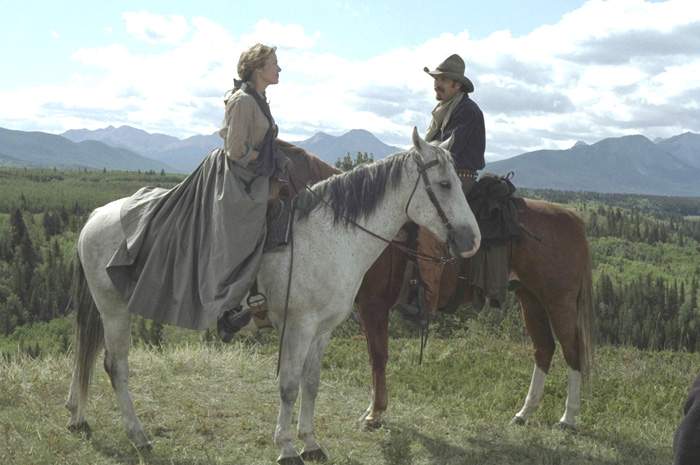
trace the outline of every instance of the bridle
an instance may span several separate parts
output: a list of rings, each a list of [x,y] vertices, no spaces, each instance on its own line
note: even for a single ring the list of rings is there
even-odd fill
[[[425,163],[420,159],[416,157],[414,160],[418,167],[418,171],[419,175],[405,207],[405,212],[408,217],[408,209],[418,186],[419,181],[422,179],[427,194],[431,203],[434,207],[443,224],[447,230],[447,242],[454,242],[454,228],[440,204],[433,190],[427,175],[427,170],[434,166],[439,165],[439,159],[435,159],[429,162]]]
[[[448,241],[454,241],[454,229],[441,206],[431,186],[427,174],[427,170],[440,164],[437,158],[427,163],[423,163],[422,158],[414,157],[418,170],[419,175],[405,207],[405,211],[408,216],[408,210],[421,178],[429,198],[448,232]],[[343,216],[346,221],[371,236],[406,253],[410,257],[419,260],[431,261],[436,263],[445,264],[457,260],[453,257],[437,257],[421,253],[405,244],[385,238],[364,227],[348,217]],[[278,351],[278,356],[276,373],[278,377],[280,371],[283,343],[286,330],[291,285],[294,254],[294,234],[290,231],[290,259],[282,326]],[[421,330],[420,353],[420,364],[422,361],[424,349],[427,343],[428,332],[427,327]],[[305,189],[327,207],[331,207],[329,203],[305,184]],[[296,192],[298,192],[290,174],[289,180]]]
[[[441,206],[431,186],[430,181],[427,175],[427,170],[440,164],[438,158],[427,163],[423,163],[421,158],[414,157],[414,160],[418,167],[418,171],[419,175],[413,188],[405,207],[405,211],[408,216],[408,209],[416,191],[419,183],[422,179],[427,194],[432,204],[435,208],[440,218],[447,230],[447,238],[448,242],[454,242],[454,228],[447,217],[444,210]],[[366,228],[350,218],[343,216],[346,221],[371,236],[387,244],[400,250],[415,259],[444,264],[452,262],[457,259],[453,257],[438,257],[418,252],[417,250],[407,246],[401,242],[387,239]],[[329,203],[306,185],[304,188],[326,206],[330,207]]]

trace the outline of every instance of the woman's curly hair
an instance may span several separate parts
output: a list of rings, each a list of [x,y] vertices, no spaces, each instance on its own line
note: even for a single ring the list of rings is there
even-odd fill
[[[247,50],[241,53],[237,67],[237,71],[239,76],[242,81],[250,81],[255,70],[263,67],[268,57],[276,52],[276,47],[272,47],[257,43]]]

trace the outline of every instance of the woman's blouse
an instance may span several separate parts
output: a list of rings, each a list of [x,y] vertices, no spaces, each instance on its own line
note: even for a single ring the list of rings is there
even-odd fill
[[[224,151],[229,158],[244,166],[257,159],[259,146],[263,140],[269,128],[268,120],[253,97],[239,88],[229,99],[226,105],[224,127],[218,132],[224,140]]]

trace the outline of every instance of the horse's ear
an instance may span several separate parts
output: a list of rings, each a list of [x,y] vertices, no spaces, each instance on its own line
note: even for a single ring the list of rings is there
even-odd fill
[[[427,143],[420,137],[416,127],[414,126],[412,135],[412,139],[414,146],[419,153],[424,154]]]
[[[452,146],[454,143],[454,131],[453,131],[448,139],[440,143],[438,146],[439,147],[447,151],[450,151]]]

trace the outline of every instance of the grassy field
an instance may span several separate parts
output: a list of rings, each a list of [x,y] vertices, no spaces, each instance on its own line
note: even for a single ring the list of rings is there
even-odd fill
[[[316,417],[317,436],[331,456],[331,464],[470,464],[538,464],[670,464],[672,440],[688,386],[700,366],[700,354],[646,352],[624,348],[599,348],[596,375],[583,405],[579,433],[567,433],[551,428],[563,411],[567,370],[558,354],[546,387],[543,404],[526,427],[507,426],[525,397],[532,367],[528,343],[497,337],[473,324],[469,330],[449,339],[431,339],[423,366],[417,366],[418,340],[400,337],[391,341],[392,358],[389,370],[390,406],[385,427],[375,432],[362,431],[357,420],[368,404],[369,371],[364,340],[357,336],[334,337],[325,359]],[[276,356],[274,337],[267,337],[267,342],[241,341],[225,347],[217,344],[184,343],[156,351],[137,346],[131,354],[131,388],[137,411],[154,441],[154,450],[141,456],[127,441],[110,384],[101,368],[93,381],[88,419],[94,431],[90,439],[72,435],[64,428],[69,416],[63,405],[70,377],[69,355],[47,355],[37,360],[21,357],[0,361],[0,464],[273,464],[278,452],[271,442],[279,403],[274,375]]]

